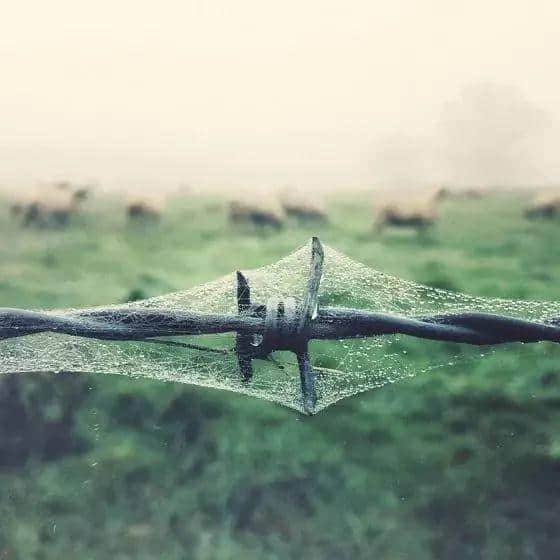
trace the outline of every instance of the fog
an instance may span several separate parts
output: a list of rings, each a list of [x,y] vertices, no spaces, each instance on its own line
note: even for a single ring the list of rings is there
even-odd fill
[[[19,1],[5,8],[0,26],[0,123],[0,185],[9,190],[43,181],[62,179],[94,181],[107,189],[173,189],[185,184],[194,189],[249,186],[276,187],[288,184],[311,188],[403,188],[438,182],[457,184],[538,185],[560,183],[560,76],[557,71],[560,34],[556,31],[560,10],[556,2],[456,1],[433,0],[392,2],[308,0],[273,2],[251,0],[191,2],[83,2],[54,0],[48,3]]]

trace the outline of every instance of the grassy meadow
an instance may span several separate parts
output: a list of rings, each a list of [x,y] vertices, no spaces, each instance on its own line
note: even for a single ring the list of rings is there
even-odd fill
[[[445,368],[347,399],[311,418],[264,401],[217,390],[115,376],[69,375],[14,375],[0,378],[0,560],[56,559],[129,560],[329,559],[552,559],[560,556],[560,353],[553,345],[541,344],[505,350],[447,372]],[[185,289],[238,269],[249,269],[274,262],[317,235],[328,245],[373,268],[435,287],[489,297],[540,300],[560,300],[560,220],[527,220],[522,216],[528,195],[503,193],[482,198],[445,201],[440,221],[429,231],[419,234],[390,230],[378,235],[372,228],[371,199],[331,199],[329,224],[309,225],[293,221],[279,233],[230,225],[224,203],[218,199],[181,199],[171,203],[159,224],[129,224],[118,201],[93,199],[66,229],[23,229],[3,205],[0,223],[0,307],[39,308],[103,305]]]

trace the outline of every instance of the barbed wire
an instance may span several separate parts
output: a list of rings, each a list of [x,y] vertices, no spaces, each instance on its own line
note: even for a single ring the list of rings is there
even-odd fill
[[[254,315],[212,314],[131,308],[112,311],[107,317],[95,311],[58,314],[0,307],[0,340],[48,332],[105,340],[163,342],[155,337],[203,335],[233,332],[244,335],[264,335],[272,329],[266,325],[267,306],[262,306]],[[427,339],[477,345],[495,345],[514,342],[530,343],[543,341],[560,342],[560,318],[553,318],[540,322],[481,312],[447,314],[413,318],[342,307],[325,307],[319,309],[316,316],[301,336],[310,339],[328,339],[332,340],[400,334]]]
[[[345,307],[318,307],[318,296],[324,257],[323,248],[318,238],[313,238],[309,279],[305,296],[300,306],[293,298],[271,299],[264,304],[251,303],[249,282],[241,272],[237,272],[237,293],[238,313],[207,313],[138,308],[133,307],[58,313],[6,308],[0,308],[0,340],[47,332],[112,341],[141,341],[164,344],[217,353],[236,352],[240,375],[244,382],[250,383],[253,373],[252,360],[268,359],[275,350],[289,350],[297,355],[305,411],[312,415],[316,404],[315,376],[309,355],[308,342],[314,339],[332,340],[400,334],[426,339],[476,345],[496,345],[515,342],[530,343],[545,341],[560,343],[560,317],[552,317],[539,322],[484,312],[462,312],[412,318]],[[236,332],[236,346],[231,350],[211,348],[195,344],[168,340],[159,337],[203,335]],[[261,337],[256,343],[256,335]]]

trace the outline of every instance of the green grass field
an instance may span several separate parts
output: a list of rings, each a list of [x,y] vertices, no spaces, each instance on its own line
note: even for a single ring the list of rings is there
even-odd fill
[[[9,376],[0,379],[0,560],[79,558],[120,560],[161,558],[173,560],[280,559],[547,559],[560,557],[560,352],[549,344],[507,349],[452,370],[442,369],[345,400],[311,418],[254,398],[209,389],[114,376]],[[523,218],[524,195],[500,195],[482,199],[445,202],[438,225],[423,235],[390,231],[378,236],[373,232],[370,200],[331,201],[331,224],[315,227],[292,223],[281,232],[261,232],[229,225],[224,204],[218,200],[184,200],[173,203],[160,224],[130,226],[115,203],[96,201],[65,230],[22,229],[5,211],[0,220],[0,306],[36,308],[102,305],[184,289],[236,270],[270,264],[318,234],[324,242],[372,268],[433,286],[482,296],[542,300],[560,300],[560,221],[529,221]]]

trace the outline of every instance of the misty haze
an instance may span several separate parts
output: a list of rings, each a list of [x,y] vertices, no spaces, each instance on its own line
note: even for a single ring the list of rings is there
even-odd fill
[[[0,90],[1,151],[0,184],[7,190],[53,180],[93,181],[104,188],[172,190],[185,183],[196,189],[241,187],[275,188],[288,184],[311,188],[413,187],[432,183],[512,185],[556,184],[560,173],[556,151],[559,144],[560,82],[556,69],[560,42],[557,3],[472,2],[467,5],[438,1],[375,4],[371,2],[285,2],[275,7],[253,0],[230,3],[177,2],[156,13],[145,4],[101,2],[87,8],[65,0],[47,5],[25,2],[13,6],[1,24],[0,59],[4,87]]]
[[[283,0],[120,0],[21,0],[3,5],[0,23],[0,560],[560,560],[560,5],[559,0]]]

